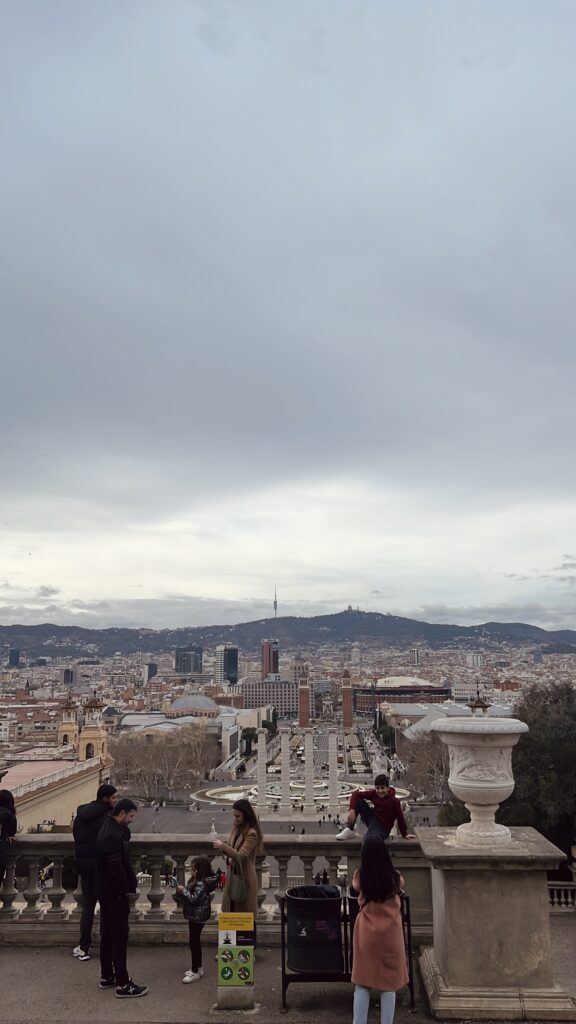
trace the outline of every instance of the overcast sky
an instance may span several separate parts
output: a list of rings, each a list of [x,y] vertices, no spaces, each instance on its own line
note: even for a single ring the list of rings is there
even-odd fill
[[[242,621],[270,613],[275,585],[281,614],[310,614],[353,606],[446,622],[522,619],[549,627],[576,627],[576,549],[574,240],[576,236],[576,4],[571,0],[397,0],[98,0],[21,0],[3,3],[0,42],[0,213],[2,345],[0,408],[0,621],[163,626]]]

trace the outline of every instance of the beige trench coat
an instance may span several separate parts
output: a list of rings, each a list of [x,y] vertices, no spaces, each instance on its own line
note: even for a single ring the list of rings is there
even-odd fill
[[[223,853],[227,858],[230,868],[227,872],[227,877],[222,900],[222,912],[252,912],[256,918],[258,907],[257,899],[258,891],[258,883],[256,871],[256,856],[258,852],[259,838],[255,829],[249,828],[247,829],[233,829],[230,835],[228,843],[223,843],[221,849]],[[244,902],[232,904],[228,892],[231,866],[238,861],[242,861],[243,872],[247,890],[247,897]]]

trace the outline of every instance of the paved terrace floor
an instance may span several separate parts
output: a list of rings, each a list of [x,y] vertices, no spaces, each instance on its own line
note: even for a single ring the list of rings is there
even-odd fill
[[[149,984],[149,993],[145,998],[122,1002],[112,992],[98,989],[99,965],[97,956],[85,964],[74,960],[68,948],[0,948],[0,1024],[69,1024],[76,1021],[85,1024],[201,1024],[221,1020],[234,1024],[255,1020],[264,1023],[286,1020],[286,1024],[351,1023],[352,986],[339,984],[291,985],[288,990],[289,1015],[280,1016],[280,952],[278,948],[257,950],[255,997],[258,1009],[252,1013],[214,1010],[216,982],[215,946],[205,948],[205,978],[192,985],[183,985],[180,978],[189,965],[187,948],[183,946],[141,947],[129,949],[129,968],[137,982]],[[557,982],[576,998],[576,914],[552,916],[551,921]],[[415,1014],[409,1012],[406,998],[401,993],[395,1024],[431,1024],[422,1000]],[[371,1012],[370,1024],[376,1024],[379,1015],[375,1007]]]

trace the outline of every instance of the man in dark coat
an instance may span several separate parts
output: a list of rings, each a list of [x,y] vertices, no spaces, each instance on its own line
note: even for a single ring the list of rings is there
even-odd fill
[[[137,985],[129,976],[126,962],[129,931],[129,907],[128,894],[137,892],[137,879],[131,863],[129,850],[130,832],[129,826],[137,811],[137,806],[132,800],[125,798],[115,803],[111,815],[105,819],[98,835],[96,846],[96,894],[100,904],[100,951],[101,973],[100,988],[116,987],[116,994],[119,998],[144,996],[148,987]]]
[[[0,790],[0,887],[2,884],[6,870],[6,862],[9,848],[17,831],[17,819],[13,794],[8,790]]]
[[[97,900],[95,889],[96,851],[96,841],[104,819],[110,815],[116,798],[117,790],[115,786],[107,783],[100,786],[96,795],[96,800],[78,807],[73,825],[73,833],[75,844],[75,852],[76,868],[80,876],[82,899],[82,912],[80,926],[80,937],[78,945],[73,949],[73,956],[82,961],[90,960],[89,952],[92,941],[92,931],[95,907]]]

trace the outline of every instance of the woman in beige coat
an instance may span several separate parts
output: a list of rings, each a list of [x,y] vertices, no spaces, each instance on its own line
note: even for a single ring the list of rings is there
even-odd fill
[[[407,985],[408,978],[399,893],[404,881],[393,866],[384,839],[376,835],[366,837],[362,848],[361,865],[353,879],[353,887],[358,890],[360,911],[354,924],[352,981],[355,985],[353,1024],[366,1024],[369,1010],[371,989],[380,990],[381,1024],[393,1024],[396,991]]]
[[[227,859],[228,871],[222,901],[222,912],[252,912],[256,923],[258,887],[258,881],[256,871],[256,855],[262,851],[262,835],[259,823],[252,805],[244,798],[232,804],[233,816],[233,827],[227,844],[220,839],[214,840],[213,847],[225,855]],[[241,902],[233,902],[230,898],[229,889],[232,870],[240,861],[247,890],[246,899]]]

